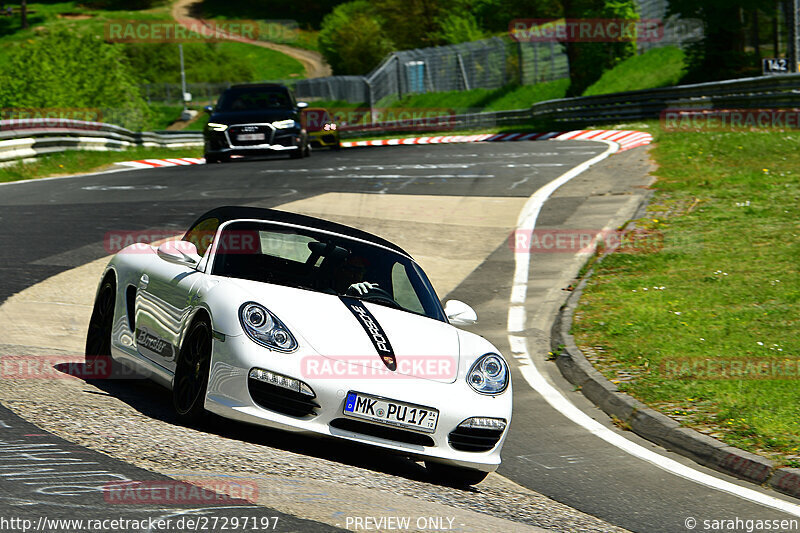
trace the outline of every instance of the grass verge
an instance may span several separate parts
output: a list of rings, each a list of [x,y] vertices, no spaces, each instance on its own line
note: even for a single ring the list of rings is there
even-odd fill
[[[654,131],[657,140],[652,154],[658,164],[656,191],[645,218],[637,221],[638,227],[662,246],[611,254],[597,266],[578,308],[573,334],[599,369],[622,390],[687,425],[739,447],[768,457],[784,465],[800,467],[800,377],[799,352],[800,278],[797,259],[800,255],[800,166],[800,133],[777,131],[711,133]]]
[[[686,73],[685,60],[685,54],[680,48],[672,46],[650,49],[643,54],[630,57],[604,73],[599,80],[585,90],[583,95],[587,96],[627,91],[656,88],[677,85]]]
[[[135,148],[128,150],[111,152],[91,151],[70,151],[42,156],[31,162],[0,167],[0,182],[8,182],[81,173],[87,173],[104,170],[110,165],[116,162],[144,159],[151,159],[186,157],[202,157],[202,148],[182,148],[178,149],[156,148]]]

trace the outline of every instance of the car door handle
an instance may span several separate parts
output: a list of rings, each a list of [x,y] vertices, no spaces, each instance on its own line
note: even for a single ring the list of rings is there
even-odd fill
[[[149,276],[146,274],[142,274],[140,280],[139,287],[143,289],[146,289],[149,283]]]

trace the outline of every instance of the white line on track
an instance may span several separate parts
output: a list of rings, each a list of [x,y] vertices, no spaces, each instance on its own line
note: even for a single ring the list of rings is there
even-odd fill
[[[136,170],[136,168],[118,168],[109,170],[97,172],[81,174],[76,174],[61,176],[57,176],[20,180],[8,182],[0,183],[0,186],[10,186],[20,184],[26,184],[44,182],[48,181],[78,178],[125,172]]]
[[[325,175],[311,176],[311,178],[330,179],[471,179],[496,178],[494,174],[468,174],[433,174],[417,175],[395,174],[345,174]]]
[[[795,504],[718,478],[695,469],[636,444],[596,421],[579,409],[546,380],[533,361],[528,350],[526,337],[517,334],[525,329],[527,319],[525,305],[530,268],[530,253],[518,251],[515,255],[515,268],[507,322],[508,340],[515,358],[520,362],[520,370],[527,383],[546,400],[550,406],[572,421],[608,443],[638,458],[648,462],[666,471],[699,484],[772,508],[800,517],[800,505]],[[619,150],[619,144],[607,141],[599,141],[607,144],[608,148],[601,154],[579,165],[537,190],[527,201],[518,218],[517,231],[532,232],[544,202],[561,186],[593,165]]]

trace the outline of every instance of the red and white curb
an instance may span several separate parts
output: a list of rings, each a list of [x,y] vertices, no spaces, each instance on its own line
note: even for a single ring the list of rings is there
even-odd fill
[[[491,134],[413,137],[363,141],[346,141],[341,143],[342,147],[350,148],[355,147],[404,145],[437,144],[483,142],[506,142],[556,140],[600,140],[613,141],[620,145],[620,152],[639,146],[650,144],[652,140],[652,134],[633,130],[575,130],[566,132],[525,133]]]
[[[567,132],[487,134],[415,137],[360,141],[343,141],[340,145],[344,148],[405,145],[419,145],[480,142],[505,142],[559,140],[585,140],[598,141],[602,140],[614,142],[620,145],[620,152],[640,146],[650,144],[653,138],[651,134],[633,130],[576,130]],[[149,159],[119,162],[118,165],[135,168],[151,168],[205,164],[205,158],[171,158],[167,159]]]
[[[205,158],[189,158],[150,159],[129,161],[115,163],[118,165],[136,168],[153,168],[175,166],[179,166],[205,164]]]

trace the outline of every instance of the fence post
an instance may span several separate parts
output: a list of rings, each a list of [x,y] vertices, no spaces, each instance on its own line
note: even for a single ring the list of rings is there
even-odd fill
[[[400,63],[400,59],[398,55],[394,55],[394,59],[396,60],[397,86],[397,95],[398,99],[401,99],[403,95],[402,82],[402,69]]]
[[[787,54],[791,63],[789,72],[798,73],[798,62],[800,62],[800,41],[798,33],[800,22],[800,0],[792,0],[784,5],[791,10],[787,17],[788,30],[788,36],[789,40]]]
[[[362,77],[366,87],[367,104],[369,109],[370,123],[371,127],[374,123],[374,103],[372,87],[371,83],[367,77]]]
[[[426,92],[436,92],[432,77],[431,76],[429,67],[427,60],[423,60],[423,73],[424,77],[427,81],[427,88]]]
[[[458,62],[462,79],[465,90],[470,90],[470,86],[465,67],[461,53],[457,53],[457,62]]]

